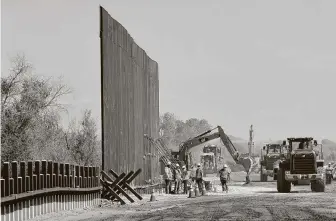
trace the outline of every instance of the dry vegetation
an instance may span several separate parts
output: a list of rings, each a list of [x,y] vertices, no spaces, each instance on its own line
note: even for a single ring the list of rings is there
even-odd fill
[[[178,151],[178,145],[190,138],[194,137],[214,127],[209,124],[208,120],[202,119],[191,118],[185,121],[179,119],[173,114],[168,112],[160,115],[160,123],[161,137],[165,145],[170,149],[174,151]],[[336,161],[336,143],[326,139],[322,140],[323,146],[324,158],[326,162]],[[214,144],[222,147],[222,150],[224,154],[224,160],[230,167],[234,171],[244,171],[243,167],[234,163],[234,161],[229,153],[225,147],[221,143],[219,139],[208,141],[208,144]],[[244,139],[228,135],[235,146],[240,153],[248,153],[248,142]],[[202,150],[203,146],[201,145],[192,149],[194,163],[200,160],[200,154]],[[263,145],[263,142],[256,142],[255,151],[255,155],[260,155],[260,151]],[[280,140],[276,142],[282,142],[281,138]]]
[[[214,127],[206,120],[204,119],[191,118],[184,121],[177,118],[174,114],[168,112],[160,115],[160,124],[161,138],[166,146],[170,149],[174,151],[178,151],[180,144],[188,139],[196,136]],[[242,171],[245,169],[240,165],[235,164],[231,156],[224,146],[221,144],[219,139],[207,142],[210,144],[215,144],[222,147],[222,151],[224,152],[224,160],[230,167],[234,171]],[[200,159],[200,154],[204,146],[200,145],[195,147],[191,150],[193,158],[193,162],[198,162]],[[246,148],[246,152],[244,147],[240,144],[235,142],[236,138],[229,136],[235,145],[238,150],[243,153],[247,153],[247,146]]]
[[[55,81],[51,78],[44,78],[32,74],[32,65],[28,63],[24,55],[18,55],[12,61],[12,67],[8,75],[1,78],[1,157],[2,162],[15,161],[38,160],[52,160],[62,162],[74,163],[82,165],[100,165],[100,142],[97,137],[97,131],[96,124],[91,115],[91,110],[84,110],[84,114],[78,122],[74,120],[71,122],[69,128],[62,128],[60,113],[66,110],[65,106],[60,103],[60,99],[65,95],[71,93],[70,89],[60,81]]]

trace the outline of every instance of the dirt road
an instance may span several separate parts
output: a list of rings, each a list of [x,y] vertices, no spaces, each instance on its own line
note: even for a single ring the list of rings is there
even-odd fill
[[[84,220],[88,221],[131,220],[145,221],[154,220],[255,220],[336,220],[336,181],[332,185],[328,185],[325,193],[312,193],[309,186],[296,186],[292,188],[292,192],[283,194],[276,192],[276,183],[272,181],[266,183],[260,182],[256,182],[246,185],[238,181],[240,174],[237,174],[231,178],[235,181],[230,183],[230,189],[229,193],[223,193],[219,191],[215,193],[212,192],[205,196],[190,199],[185,195],[156,195],[157,202],[149,202],[149,196],[144,196],[144,200],[129,205],[121,206],[107,206],[100,208],[93,208],[84,212],[79,210],[56,215],[38,219],[51,221],[52,220],[73,221]]]

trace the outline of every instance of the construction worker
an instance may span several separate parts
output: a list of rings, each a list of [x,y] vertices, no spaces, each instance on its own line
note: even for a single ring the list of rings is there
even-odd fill
[[[332,171],[333,173],[333,167],[331,167],[331,163],[328,163],[328,167],[326,169],[326,179],[327,183],[326,181],[327,184],[331,184],[332,180],[332,175],[333,177]]]
[[[171,168],[171,162],[170,163],[169,161],[165,167],[165,172],[163,177],[165,181],[166,186],[165,190],[166,188],[166,194],[172,193],[171,192],[171,182],[173,178],[173,176]]]
[[[232,171],[231,171],[230,167],[227,167],[228,173],[228,177],[227,182],[230,182],[231,178],[230,175]]]
[[[176,164],[176,169],[174,171],[173,176],[175,183],[175,191],[174,189],[175,194],[178,194],[180,189],[181,183],[181,171],[179,165],[180,164]]]
[[[193,184],[196,180],[196,170],[192,164],[191,167],[190,177],[192,181]]]
[[[184,188],[184,194],[187,194],[188,192],[188,188],[187,190],[188,186],[189,176],[189,170],[188,172],[185,165],[183,166],[182,167],[182,180]]]
[[[202,191],[203,179],[203,171],[202,171],[200,163],[198,163],[196,173],[196,182],[198,186],[200,192]]]
[[[228,192],[228,189],[227,182],[229,178],[229,174],[230,174],[226,164],[225,163],[223,167],[219,172],[220,180],[222,187],[222,191],[224,191]]]

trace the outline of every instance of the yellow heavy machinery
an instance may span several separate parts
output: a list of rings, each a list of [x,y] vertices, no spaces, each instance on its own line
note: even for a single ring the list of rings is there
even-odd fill
[[[210,145],[206,145],[203,147],[203,151],[200,157],[200,161],[203,168],[204,175],[209,174],[215,174],[223,167],[224,163],[223,158],[221,154],[221,148],[216,145],[212,145],[214,144]]]
[[[186,141],[180,144],[178,153],[172,154],[170,150],[166,147],[160,139],[155,140],[147,135],[143,136],[148,139],[157,149],[159,153],[160,157],[160,161],[166,166],[169,161],[172,162],[172,167],[175,168],[176,163],[181,165],[186,165],[187,170],[191,169],[192,162],[192,158],[190,150],[194,147],[212,140],[219,138],[224,146],[225,146],[232,157],[236,163],[241,165],[244,167],[246,174],[246,183],[250,183],[250,179],[249,177],[253,161],[250,156],[244,156],[239,153],[233,144],[230,139],[225,133],[222,127],[218,126]],[[217,130],[217,132],[213,131]]]
[[[263,182],[267,182],[269,176],[273,178],[273,180],[277,180],[277,173],[279,166],[280,158],[283,156],[284,152],[284,146],[281,144],[273,143],[269,143],[264,146],[263,147],[261,151],[260,166],[260,181]]]
[[[284,158],[280,160],[279,166],[279,170],[277,172],[277,191],[283,193],[287,193],[291,191],[291,183],[295,184],[300,185],[300,181],[310,184],[313,192],[325,192],[325,182],[326,184],[325,175],[324,162],[323,158],[322,145],[319,145],[318,142],[311,137],[291,137],[283,141],[283,145],[286,146],[287,152],[284,156]]]
[[[223,127],[218,126],[201,134],[195,137],[191,138],[184,142],[180,145],[179,154],[179,158],[180,160],[185,162],[186,166],[189,171],[191,164],[192,166],[190,151],[192,148],[199,145],[215,139],[220,138],[220,139],[222,143],[227,149],[230,154],[236,163],[241,165],[244,167],[246,174],[246,183],[250,183],[250,179],[249,176],[250,174],[253,161],[250,156],[242,156],[235,147],[228,136],[227,136],[222,128]],[[216,132],[212,132],[216,130],[218,131]]]

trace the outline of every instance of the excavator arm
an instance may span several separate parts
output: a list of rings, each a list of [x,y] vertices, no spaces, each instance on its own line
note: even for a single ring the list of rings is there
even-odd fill
[[[224,146],[225,146],[236,163],[241,165],[244,167],[245,171],[247,174],[246,181],[249,182],[249,176],[252,167],[253,161],[250,157],[246,156],[241,156],[233,144],[230,139],[225,133],[222,127],[218,126],[213,129],[207,131],[199,135],[184,142],[180,145],[180,150],[179,152],[180,160],[186,160],[188,154],[187,153],[194,147],[214,139],[220,138]],[[217,129],[219,131],[214,133],[210,134],[213,130]]]
[[[241,165],[244,167],[245,171],[248,175],[250,174],[253,162],[253,160],[248,156],[241,156],[240,154],[231,141],[229,137],[225,134],[223,129],[219,126],[217,126],[221,140],[229,152],[236,163]]]

